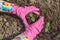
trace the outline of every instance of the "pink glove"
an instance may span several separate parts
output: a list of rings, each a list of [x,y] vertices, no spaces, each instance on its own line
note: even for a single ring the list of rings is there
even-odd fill
[[[36,35],[40,33],[43,28],[44,22],[44,17],[42,16],[38,19],[40,20],[38,20],[34,23],[30,25],[28,24],[25,18],[25,17],[29,12],[33,12],[38,15],[39,15],[39,11],[38,13],[39,9],[34,6],[29,6],[21,7],[17,7],[13,5],[12,7],[13,9],[13,14],[15,14],[20,17],[23,21],[23,22],[25,25],[26,30],[21,34],[25,35],[25,37],[29,40],[33,40],[36,36]]]
[[[38,20],[34,23],[33,24],[28,26],[29,28],[26,29],[25,32],[21,33],[24,34],[27,38],[29,40],[33,40],[37,35],[38,34],[42,31],[44,23],[44,17],[42,15],[39,20]]]
[[[37,12],[40,10],[34,6],[30,6],[20,7],[14,6],[14,4],[12,4],[12,7],[13,11],[12,9],[13,14],[15,14],[20,17],[23,21],[23,22],[25,25],[25,27],[28,27],[29,25],[27,22],[25,17],[28,13],[32,12],[38,15],[41,13]]]
[[[28,28],[26,28],[26,30],[22,33],[13,39],[14,40],[32,40],[42,31],[44,24],[44,17],[42,16],[38,19],[40,20],[38,20],[34,23],[28,26]]]

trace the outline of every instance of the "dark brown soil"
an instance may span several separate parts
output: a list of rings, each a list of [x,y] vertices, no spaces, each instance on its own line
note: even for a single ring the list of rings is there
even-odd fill
[[[37,35],[37,37],[34,40],[60,40],[60,11],[59,11],[60,10],[60,0],[34,0],[32,1],[32,0],[11,0],[9,2],[12,2],[15,3],[16,5],[19,5],[19,6],[25,6],[26,5],[28,6],[28,5],[33,5],[39,8],[40,9],[40,15],[43,15],[45,17],[45,23],[49,21],[50,22],[50,27],[47,33],[46,32],[44,32],[45,27],[44,28],[42,31],[39,35]],[[4,39],[4,40],[7,40],[7,39],[11,38],[16,35],[16,33],[22,33],[20,32],[21,31],[21,29],[24,29],[23,26],[17,17],[14,16],[11,16],[11,15],[7,15],[3,13],[0,14],[0,38],[7,38],[7,39]],[[59,35],[59,38],[58,35]],[[19,29],[17,30],[17,29]],[[8,37],[10,37],[8,38]],[[20,19],[21,20],[21,19]],[[45,26],[45,25],[44,25]]]
[[[19,20],[19,18],[15,15],[8,14],[6,13],[1,13],[0,11],[0,39],[4,38],[8,38],[6,37],[11,38],[15,37],[14,36],[19,34],[20,33],[21,33],[23,27],[23,23],[22,25],[21,20]],[[12,37],[9,37],[10,35]],[[20,30],[21,30],[21,31],[20,32]],[[6,39],[4,39],[4,40],[5,40]]]

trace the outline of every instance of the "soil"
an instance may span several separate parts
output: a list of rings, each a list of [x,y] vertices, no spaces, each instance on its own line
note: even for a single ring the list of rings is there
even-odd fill
[[[0,39],[1,39],[5,38],[3,39],[6,40],[10,39],[21,33],[23,26],[24,24],[20,21],[22,20],[18,20],[20,19],[15,15],[13,15],[5,13],[0,12]],[[21,31],[20,32],[20,30],[21,30]],[[8,39],[7,38],[8,36]]]
[[[48,32],[44,32],[45,27],[44,28],[42,31],[39,35],[37,35],[37,37],[34,40],[60,40],[60,11],[59,11],[60,10],[60,0],[34,0],[32,1],[32,0],[5,0],[6,1],[12,2],[15,3],[16,5],[18,5],[18,6],[24,6],[27,5],[28,7],[29,5],[33,5],[37,7],[41,10],[39,12],[40,12],[40,15],[44,16],[45,17],[45,23],[49,21],[50,22],[50,28],[49,29]],[[22,19],[19,19],[16,15],[14,15],[13,16],[11,15],[10,14],[8,15],[8,13],[0,13],[0,39],[2,39],[3,38],[3,40],[9,40],[22,32],[22,30],[24,30],[24,26],[23,23],[20,20]],[[59,35],[59,37],[58,36]],[[45,25],[44,25],[45,26]]]

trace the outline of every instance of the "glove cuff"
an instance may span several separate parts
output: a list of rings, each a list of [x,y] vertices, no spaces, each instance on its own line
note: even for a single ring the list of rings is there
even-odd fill
[[[19,35],[13,39],[11,40],[29,40],[24,36],[26,35],[21,34]]]

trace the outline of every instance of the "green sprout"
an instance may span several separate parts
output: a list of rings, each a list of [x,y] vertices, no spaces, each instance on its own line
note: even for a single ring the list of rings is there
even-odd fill
[[[47,22],[45,26],[45,30],[43,31],[48,32],[50,26],[50,22]]]
[[[35,18],[33,17],[31,19],[33,23],[35,20]]]
[[[28,15],[32,17],[33,15],[33,13],[31,13]]]
[[[29,16],[31,17],[31,21],[34,22],[35,20],[35,18],[32,12],[31,14],[30,12]]]

